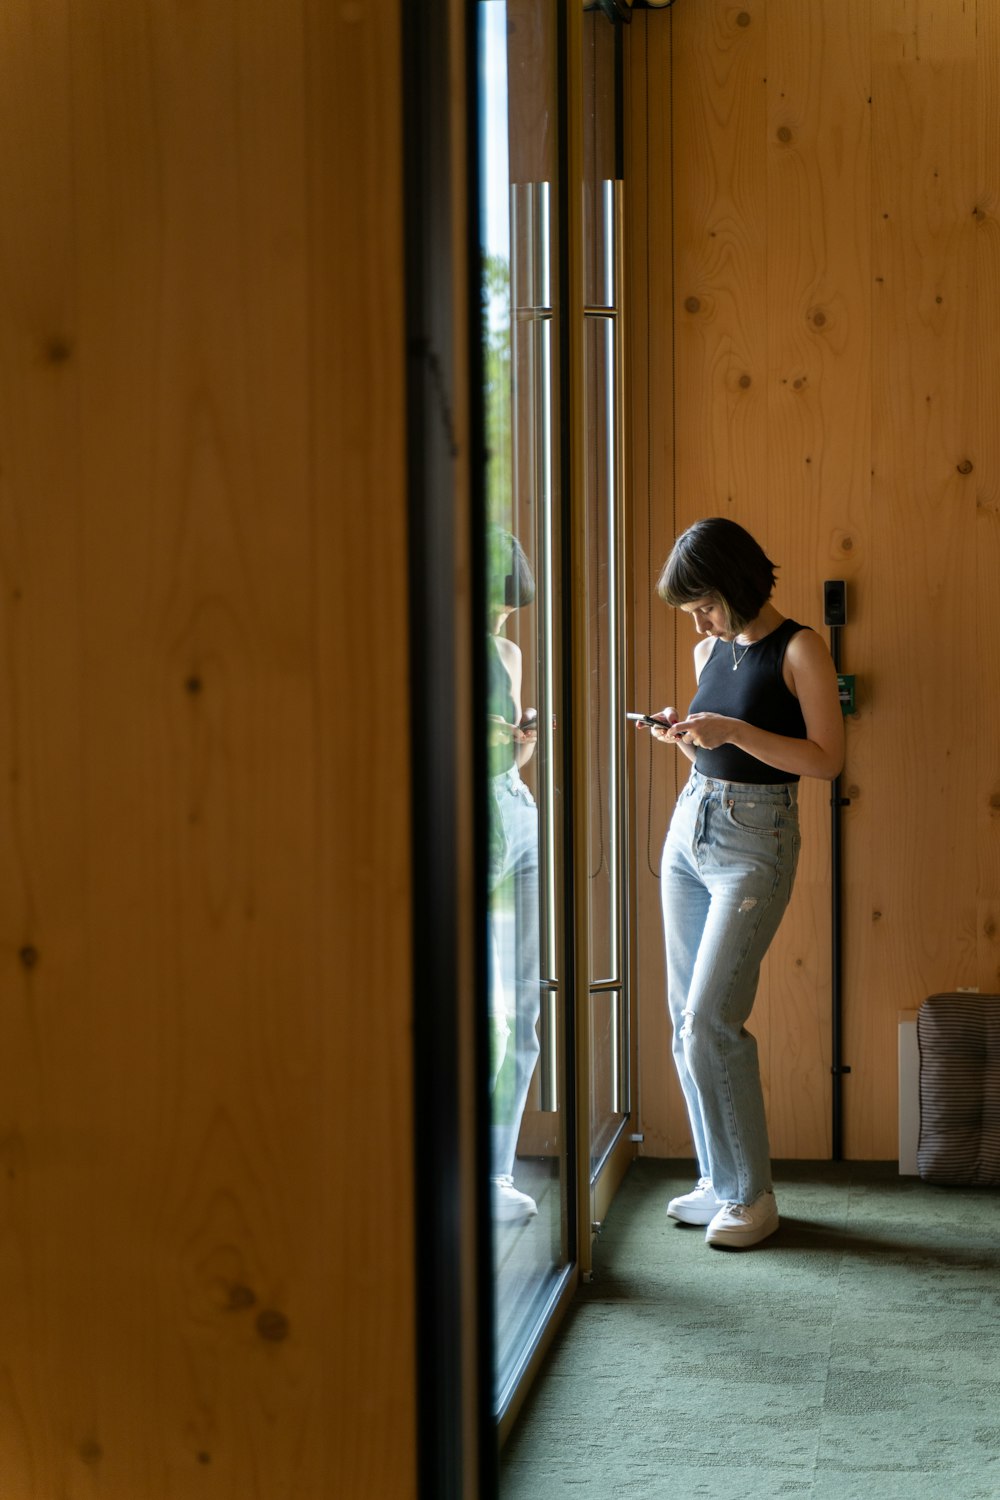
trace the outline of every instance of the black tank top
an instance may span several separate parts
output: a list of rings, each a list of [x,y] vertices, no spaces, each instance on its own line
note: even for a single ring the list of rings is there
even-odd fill
[[[711,712],[738,719],[774,733],[793,738],[806,738],[806,728],[798,700],[788,689],[782,674],[784,654],[791,637],[807,627],[787,618],[772,632],[748,646],[735,643],[738,668],[733,667],[733,643],[717,639],[703,670],[689,712]],[[700,773],[717,780],[761,784],[798,782],[799,776],[773,767],[727,743],[715,750],[696,749],[695,765]]]

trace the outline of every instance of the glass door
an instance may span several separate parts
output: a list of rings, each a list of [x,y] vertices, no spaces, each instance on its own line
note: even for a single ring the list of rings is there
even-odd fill
[[[491,1026],[492,1209],[496,1344],[496,1411],[506,1412],[556,1302],[570,1285],[573,1255],[571,1047],[564,924],[564,794],[562,574],[561,350],[558,196],[558,0],[481,0],[477,7],[480,80],[480,192],[486,468],[485,599],[489,858],[488,885],[488,1004]]]
[[[630,1038],[626,965],[627,862],[627,813],[625,789],[626,675],[624,545],[622,285],[622,199],[620,127],[622,21],[610,17],[606,7],[585,3],[582,46],[584,377],[585,420],[583,553],[586,559],[586,619],[588,771],[588,900],[589,1146],[593,1220],[603,1217],[597,1183],[615,1147],[622,1142],[631,1107]],[[631,1143],[626,1140],[621,1169],[631,1157]]]
[[[621,19],[573,0],[479,0],[477,7],[485,466],[484,629],[489,860],[487,903],[488,992],[479,998],[490,1020],[491,1184],[497,1415],[508,1414],[553,1315],[589,1264],[589,1234],[578,1235],[576,1199],[598,1219],[630,1156],[631,1080],[626,957],[625,638],[622,345]]]

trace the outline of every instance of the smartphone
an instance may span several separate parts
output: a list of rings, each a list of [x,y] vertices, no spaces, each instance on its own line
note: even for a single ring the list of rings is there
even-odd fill
[[[663,718],[644,713],[628,712],[625,716],[630,720],[651,727],[656,727],[662,729],[668,729],[673,727],[672,723]]]

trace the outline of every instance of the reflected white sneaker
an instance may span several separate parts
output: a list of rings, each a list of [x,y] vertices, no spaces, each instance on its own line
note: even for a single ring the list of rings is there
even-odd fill
[[[537,1206],[532,1197],[514,1188],[512,1175],[493,1177],[492,1182],[492,1209],[494,1222],[510,1223],[525,1221],[537,1214]]]
[[[774,1192],[767,1191],[762,1193],[749,1205],[728,1202],[722,1205],[709,1224],[706,1234],[706,1243],[719,1247],[746,1248],[764,1240],[779,1228],[779,1219]]]
[[[710,1179],[702,1176],[694,1190],[686,1194],[674,1198],[667,1204],[667,1214],[682,1223],[701,1226],[708,1225],[722,1206],[722,1201],[717,1198]]]

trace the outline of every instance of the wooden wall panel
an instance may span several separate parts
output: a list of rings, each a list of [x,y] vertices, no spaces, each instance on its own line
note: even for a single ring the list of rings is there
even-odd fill
[[[670,179],[673,146],[671,132],[670,19],[637,12],[627,33],[629,91],[626,172],[628,282],[627,293],[632,520],[633,704],[639,710],[662,708],[674,699],[675,616],[653,597],[656,579],[673,537],[674,392],[670,354],[673,334],[673,268],[668,248],[672,242]],[[670,1062],[670,1029],[667,1015],[660,906],[659,869],[664,830],[677,790],[674,765],[644,731],[636,731],[631,764],[633,820],[631,840],[634,888],[631,978],[638,1010],[637,1043],[638,1112],[645,1139],[642,1152],[669,1156],[686,1133],[684,1112]]]
[[[675,212],[676,520],[679,531],[705,514],[737,512],[751,524],[765,519],[767,494],[766,395],[766,265],[765,30],[760,26],[740,24],[745,12],[711,4],[680,6],[674,22],[673,159]],[[694,688],[686,674],[677,687]],[[705,65],[692,67],[687,59],[698,59]]]
[[[647,382],[674,382],[676,477],[663,472],[660,494],[678,532],[699,514],[729,514],[755,532],[780,564],[778,607],[822,629],[822,579],[848,580],[849,624],[843,636],[844,669],[858,675],[858,712],[848,725],[845,833],[845,1145],[849,1156],[892,1158],[896,1151],[896,1015],[937,988],[998,988],[1000,947],[1000,651],[992,619],[1000,572],[995,413],[998,396],[996,304],[1000,37],[989,5],[940,7],[927,0],[752,1],[740,7],[712,1],[649,17],[648,28],[673,28],[673,180],[650,174],[648,222],[656,223],[657,199],[672,194],[672,240],[650,241],[648,260],[674,252],[676,339],[649,340]],[[816,783],[802,786],[805,845],[797,892],[765,969],[753,1026],[761,1045],[775,1155],[822,1156],[829,1151],[828,813],[826,787]],[[680,1151],[675,1101],[643,1087],[647,1150]],[[639,931],[641,972],[661,961],[641,954],[660,939],[644,921]],[[683,701],[690,684],[682,630],[675,697]]]
[[[323,1127],[317,1146],[318,1233],[303,1274],[317,1318],[312,1353],[318,1359],[315,1415],[324,1424],[310,1434],[317,1487],[337,1492],[416,1494],[413,1246],[416,1232],[412,1151],[409,773],[409,737],[386,735],[374,717],[355,735],[344,727],[375,704],[406,703],[409,681],[406,565],[407,521],[404,398],[400,96],[384,82],[400,77],[400,15],[394,8],[345,6],[331,11],[321,0],[310,0],[305,15],[310,314],[309,407],[310,510],[315,524],[314,594],[318,796],[322,818],[312,837],[323,878],[314,896],[321,966],[317,972],[324,1073],[313,1074],[311,1105]],[[288,27],[284,7],[273,11],[274,26]]]
[[[820,1],[803,10],[783,1],[767,9],[767,406],[762,418],[768,433],[767,547],[779,565],[778,605],[783,611],[824,634],[822,579],[847,578],[854,609],[863,583],[869,502],[870,253],[864,205],[868,202],[870,86],[868,9]],[[763,1064],[769,1077],[769,1121],[774,1154],[829,1155],[831,1134],[830,1043],[831,928],[829,784],[807,780],[799,785],[803,843],[793,902],[766,968],[771,1029]],[[844,212],[849,203],[862,204],[862,211]]]
[[[977,13],[978,71],[976,98],[976,138],[977,142],[975,300],[975,419],[977,515],[975,599],[982,602],[994,597],[997,585],[996,557],[1000,554],[1000,424],[997,420],[1000,331],[1000,207],[1000,13],[995,6],[982,5]],[[976,695],[977,795],[977,982],[983,991],[1000,993],[1000,767],[997,752],[997,727],[988,701],[989,688]],[[992,627],[991,610],[981,607],[976,630],[977,653],[982,684],[1000,684],[1000,632]]]
[[[0,1470],[5,1500],[360,1496],[413,1493],[414,1431],[407,755],[404,735],[377,731],[364,706],[405,700],[407,683],[399,92],[375,84],[399,71],[395,12],[259,0],[194,7],[124,7],[98,0],[53,9],[10,0],[0,25],[0,680],[4,795],[0,874],[5,1041],[0,1067],[4,1210],[0,1235]]]
[[[976,571],[974,447],[974,285],[976,181],[976,43],[974,10],[915,3],[874,9],[872,96],[873,269],[872,426],[871,660],[864,673],[870,696],[874,753],[862,793],[872,822],[874,860],[864,869],[848,864],[856,933],[868,932],[852,953],[846,1046],[854,1071],[845,1145],[849,1154],[893,1155],[896,1133],[896,1091],[890,1067],[896,1034],[895,1010],[918,1004],[929,991],[976,984],[976,737],[963,729],[968,705],[978,692],[976,648],[966,649],[961,624]]]

